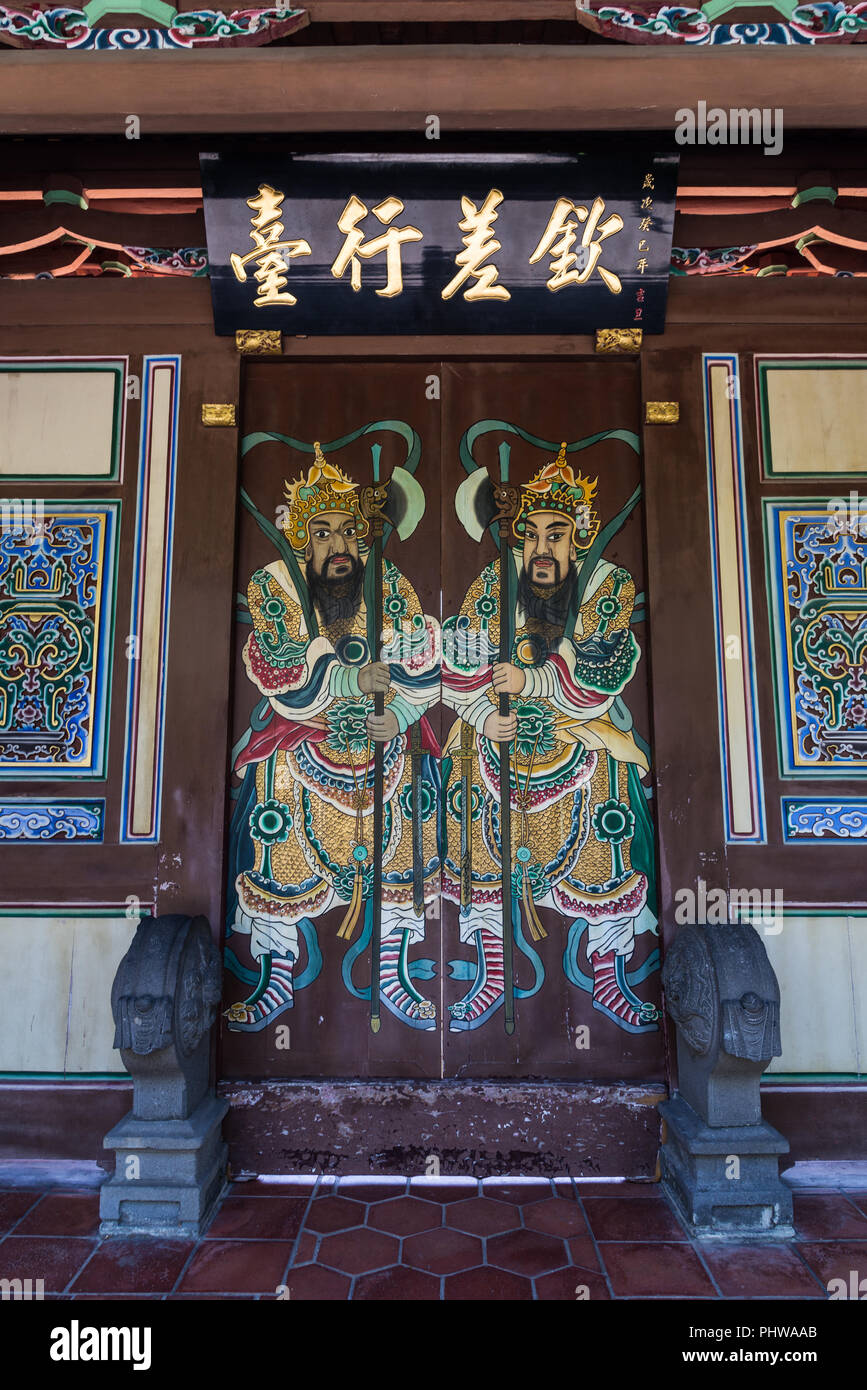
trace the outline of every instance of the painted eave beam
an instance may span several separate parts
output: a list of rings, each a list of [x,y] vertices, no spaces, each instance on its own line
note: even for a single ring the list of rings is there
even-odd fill
[[[303,0],[312,23],[404,23],[423,22],[427,23],[464,22],[472,23],[537,22],[548,20],[576,20],[576,0]]]
[[[142,134],[363,131],[424,132],[425,117],[436,114],[444,130],[672,130],[680,108],[764,106],[783,109],[785,129],[867,127],[867,102],[864,98],[865,56],[859,45],[824,50],[806,47],[683,50],[626,46],[443,45],[306,49],[54,53],[9,51],[0,54],[0,133],[24,135],[124,134],[127,115],[138,115]]]

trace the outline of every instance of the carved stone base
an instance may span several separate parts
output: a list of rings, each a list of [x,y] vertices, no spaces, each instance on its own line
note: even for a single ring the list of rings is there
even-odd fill
[[[139,1119],[130,1111],[104,1138],[104,1147],[116,1150],[115,1174],[103,1184],[100,1193],[101,1236],[140,1234],[194,1238],[202,1234],[224,1189],[226,1180],[227,1148],[221,1137],[221,1124],[229,1108],[228,1103],[208,1095],[187,1119],[163,1120]]]
[[[673,1099],[660,1104],[659,1110],[667,1125],[666,1139],[661,1151],[661,1182],[694,1236],[742,1240],[752,1238],[793,1239],[791,1189],[779,1178],[778,1157],[789,1152],[789,1142],[768,1123],[715,1128],[704,1124],[697,1112],[678,1094]]]

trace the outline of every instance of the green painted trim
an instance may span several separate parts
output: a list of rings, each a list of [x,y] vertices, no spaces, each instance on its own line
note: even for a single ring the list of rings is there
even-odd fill
[[[788,275],[788,267],[784,262],[763,267],[756,272],[756,278],[764,278],[782,276]]]
[[[766,10],[770,8],[780,14],[786,21],[791,21],[794,11],[800,0],[738,0],[737,9],[755,9]],[[708,0],[699,7],[706,18],[709,22],[714,22],[731,11],[733,7],[732,0]]]
[[[783,1084],[801,1083],[805,1084],[853,1082],[859,1084],[867,1084],[867,1077],[862,1073],[770,1073],[766,1072],[762,1076],[761,1081],[763,1085],[778,1083]]]
[[[88,199],[82,194],[77,194],[69,190],[62,189],[44,190],[42,196],[44,206],[48,207],[59,204],[67,204],[85,211],[89,209]]]
[[[824,243],[826,239],[813,232],[808,232],[796,241],[796,248],[800,254],[805,247],[811,246],[817,242]]]
[[[42,905],[30,907],[18,907],[4,904],[0,905],[0,917],[44,917],[48,918],[69,917],[90,918],[94,917],[115,918],[126,916],[126,903],[120,904],[116,907],[94,906],[79,903],[73,904],[60,903],[53,905]],[[142,903],[142,915],[151,915],[153,907],[152,903]]]
[[[88,373],[109,371],[115,374],[115,387],[112,408],[111,468],[109,473],[46,474],[8,473],[0,476],[0,482],[22,481],[37,485],[53,483],[72,484],[91,482],[100,486],[120,483],[121,446],[121,423],[124,413],[127,372],[127,359],[113,358],[106,361],[89,363],[77,362],[69,363],[48,358],[35,358],[31,361],[0,361],[0,372],[73,372]]]
[[[784,357],[764,359],[759,362],[757,373],[757,402],[760,425],[761,459],[762,475],[764,479],[784,480],[797,479],[822,480],[857,479],[867,476],[867,469],[857,471],[837,472],[814,471],[776,472],[773,467],[766,375],[773,370],[795,371],[804,370],[842,370],[867,371],[867,358],[853,358],[833,362],[816,358],[788,359]]]
[[[846,904],[836,905],[824,903],[819,905],[805,904],[799,905],[793,904],[781,906],[780,915],[784,917],[844,917],[867,918],[867,906]],[[762,918],[762,913],[758,908],[753,916],[748,912],[739,915],[739,921],[748,922]]]
[[[839,193],[836,187],[826,186],[816,186],[798,191],[792,200],[791,207],[795,209],[806,203],[813,202],[825,202],[835,204]]]
[[[174,25],[178,12],[175,7],[161,0],[88,0],[83,7],[83,11],[91,28],[99,27],[99,21],[109,14],[128,14],[136,16],[141,15],[161,26],[170,27]]]
[[[0,1081],[27,1079],[49,1081],[104,1081],[131,1080],[131,1074],[125,1071],[118,1072],[94,1073],[84,1072],[80,1073],[36,1072],[12,1072],[0,1071]]]

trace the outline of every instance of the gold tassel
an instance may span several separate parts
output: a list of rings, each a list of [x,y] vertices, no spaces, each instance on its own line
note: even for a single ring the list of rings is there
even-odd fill
[[[537,912],[530,887],[529,878],[526,865],[524,865],[522,887],[522,904],[532,940],[537,941],[547,937],[547,932],[540,920]]]
[[[365,808],[367,783],[370,761],[370,738],[367,743],[367,754],[363,787],[359,786],[350,744],[347,736],[346,747],[352,769],[355,788],[354,802],[356,813],[354,858],[355,862],[355,874],[351,898],[338,931],[338,939],[350,940],[360,915],[363,899],[363,874],[367,853],[363,846],[363,812]]]
[[[356,867],[352,895],[348,907],[338,931],[338,938],[349,941],[359,918],[362,904],[363,869],[360,862]]]

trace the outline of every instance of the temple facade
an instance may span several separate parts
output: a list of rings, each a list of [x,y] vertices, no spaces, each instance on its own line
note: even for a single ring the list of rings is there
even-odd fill
[[[679,1087],[675,1029],[660,982],[667,949],[684,926],[752,925],[779,983],[780,1047],[761,1079],[762,1114],[789,1142],[788,1162],[862,1159],[867,1108],[867,451],[867,154],[861,49],[867,5],[709,1],[692,11],[639,0],[625,7],[557,0],[332,0],[227,12],[114,0],[77,9],[0,8],[0,931],[7,988],[0,1023],[0,1157],[113,1162],[102,1141],[131,1106],[111,985],[143,918],[204,915],[223,967],[209,1062],[232,1172],[658,1178],[662,1104]],[[678,1027],[707,1010],[703,977],[682,975]]]

